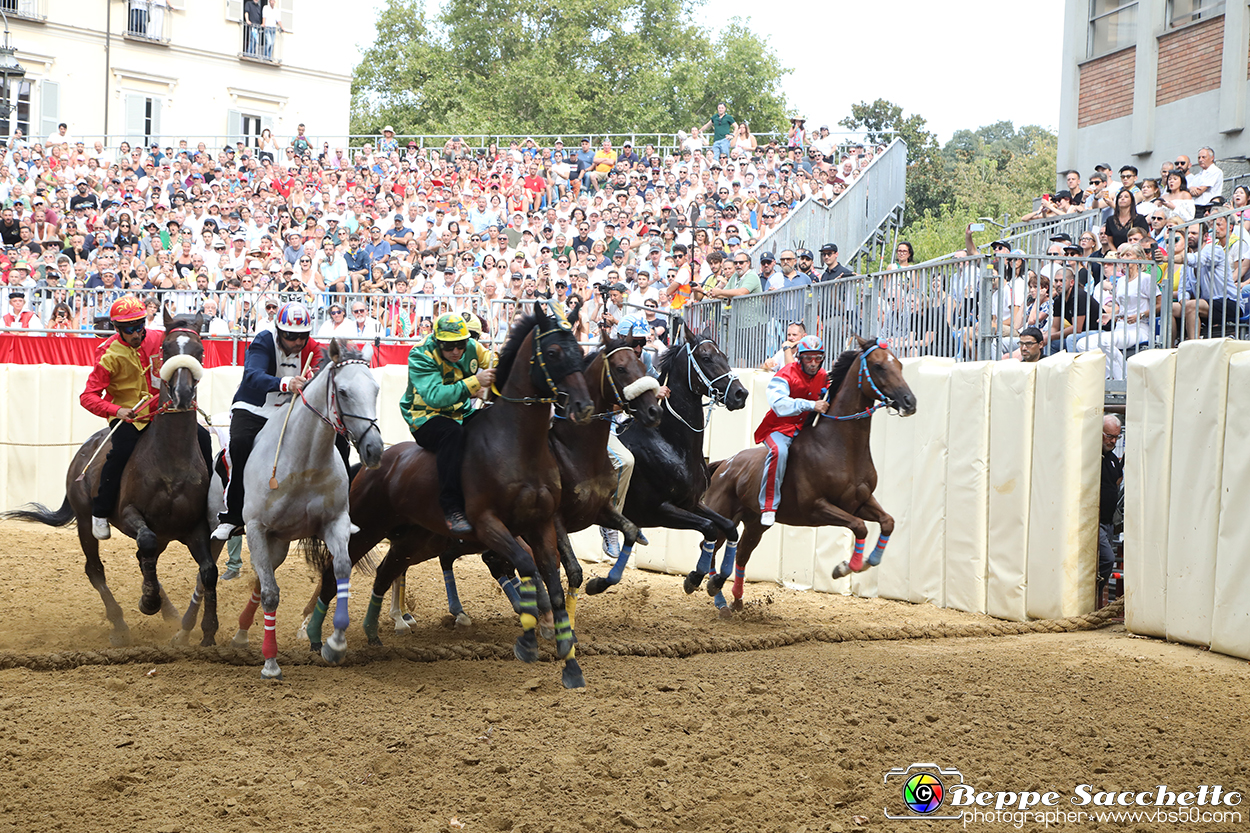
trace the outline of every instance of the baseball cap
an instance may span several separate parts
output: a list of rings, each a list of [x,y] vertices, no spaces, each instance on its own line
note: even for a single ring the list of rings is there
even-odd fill
[[[823,254],[828,253],[835,253],[839,251],[836,244],[830,242],[822,245],[819,251]]]

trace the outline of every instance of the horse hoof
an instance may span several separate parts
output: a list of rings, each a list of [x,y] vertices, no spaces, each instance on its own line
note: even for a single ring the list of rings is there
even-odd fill
[[[472,620],[466,613],[462,612],[455,616],[454,624],[455,630],[462,631],[471,629],[473,625]]]
[[[740,598],[735,598],[731,604],[730,609],[735,612],[741,612],[744,608],[743,600]]]
[[[607,590],[611,585],[606,578],[600,577],[593,577],[586,583],[585,592],[589,595],[597,595]]]
[[[261,671],[262,678],[266,680],[272,680],[281,681],[283,678],[282,673],[277,663],[276,659],[266,659]]]
[[[565,689],[578,689],[586,687],[586,682],[584,676],[576,659],[569,659],[565,663],[562,673],[562,682]]]
[[[411,628],[417,626],[417,621],[415,617],[411,614],[406,612],[402,614],[402,621]]]
[[[539,657],[539,653],[537,643],[537,637],[534,631],[525,631],[516,641],[514,645],[514,654],[518,660],[528,663],[532,663],[537,661]]]
[[[693,594],[699,587],[702,583],[703,578],[703,574],[696,570],[689,573],[685,578],[683,584],[683,589],[687,595]]]
[[[733,619],[733,612],[730,607],[726,606],[718,609],[717,614],[719,619],[723,621],[729,621]]]
[[[640,529],[637,538],[637,543],[645,546],[649,546],[649,542],[645,535]]]
[[[174,636],[171,641],[171,645],[175,647],[186,647],[188,643],[188,631],[180,629]]]
[[[215,633],[214,635],[204,635],[200,643],[199,643],[201,647],[212,647],[216,645]]]
[[[310,652],[315,653],[320,653],[322,646],[321,642],[310,642]],[[378,640],[376,644],[382,644]]]
[[[368,638],[368,643],[370,646],[381,647],[383,646],[383,642],[376,635]]]
[[[127,647],[131,645],[132,641],[129,630],[117,630],[110,633],[109,641],[111,646],[116,647]]]
[[[844,577],[850,574],[851,570],[850,569],[849,562],[844,561],[835,566],[832,572],[832,578],[836,580]]]
[[[321,655],[325,661],[331,664],[337,664],[342,661],[346,654],[347,644],[345,639],[341,637],[336,640],[335,635],[331,635],[326,641],[321,650]]]
[[[162,601],[158,593],[151,596],[146,595],[141,598],[139,606],[140,612],[146,616],[151,616],[161,611],[162,605]]]
[[[246,648],[249,644],[247,631],[241,629],[236,632],[230,643],[235,647],[240,648]]]
[[[715,596],[720,593],[728,577],[728,576],[718,574],[708,579],[706,590],[709,596]]]
[[[399,635],[411,634],[411,628],[408,623],[401,619],[394,620],[394,632]]]

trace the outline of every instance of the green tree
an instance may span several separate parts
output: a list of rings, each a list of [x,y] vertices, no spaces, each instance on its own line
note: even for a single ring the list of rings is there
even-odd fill
[[[786,104],[779,83],[787,71],[774,51],[741,20],[731,20],[716,38],[691,22],[700,0],[448,0],[432,20],[427,18],[422,0],[391,0],[378,17],[377,39],[363,54],[353,78],[353,132],[375,132],[389,122],[401,133],[499,134],[609,132],[671,132],[704,122],[721,100],[757,130],[773,129],[785,123]]]
[[[950,199],[950,190],[944,175],[944,167],[936,137],[927,127],[927,120],[918,114],[904,116],[902,107],[881,98],[872,103],[862,102],[851,106],[851,115],[841,120],[839,124],[851,130],[863,130],[869,143],[887,143],[897,136],[906,142],[908,150],[905,217],[920,217],[927,211],[938,211],[943,203]]]

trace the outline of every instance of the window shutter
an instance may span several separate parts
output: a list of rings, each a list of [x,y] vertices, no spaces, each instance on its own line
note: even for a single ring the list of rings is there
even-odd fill
[[[181,11],[185,10],[186,6],[186,0],[167,0],[168,8]]]
[[[42,81],[40,85],[41,93],[41,121],[38,136],[42,138],[52,134],[60,123],[59,112],[59,82]]]
[[[124,110],[124,138],[133,147],[143,147],[146,141],[145,132],[146,110],[146,97],[141,95],[126,95]]]
[[[237,142],[242,140],[242,115],[240,111],[234,110],[227,110],[227,136],[228,144],[232,146]]]
[[[226,0],[225,16],[227,21],[236,22],[242,22],[243,16],[243,0]]]
[[[161,116],[162,100],[154,97],[151,101],[151,134],[147,143],[157,142],[164,146],[161,131]]]
[[[283,30],[288,33],[293,32],[293,16],[295,0],[269,0],[277,3],[278,18]]]

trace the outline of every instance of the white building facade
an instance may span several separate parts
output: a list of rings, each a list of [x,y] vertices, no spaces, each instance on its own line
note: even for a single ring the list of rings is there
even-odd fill
[[[43,140],[64,122],[74,138],[90,142],[172,145],[182,138],[214,147],[242,139],[251,145],[265,127],[285,142],[303,122],[312,140],[344,144],[349,120],[351,69],[355,56],[355,45],[342,43],[340,20],[344,5],[322,0],[241,0],[0,0],[17,60],[25,70],[25,78],[8,80],[0,94],[17,109],[0,117],[0,137],[11,137],[17,129],[34,140]],[[261,13],[261,26],[247,21]]]

